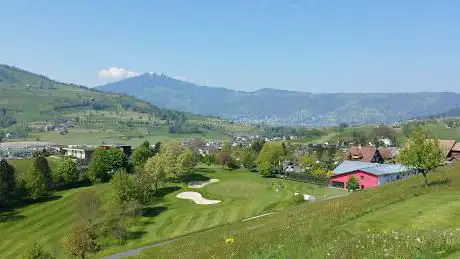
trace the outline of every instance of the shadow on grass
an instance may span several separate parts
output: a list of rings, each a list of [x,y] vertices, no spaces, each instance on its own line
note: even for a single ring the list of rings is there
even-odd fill
[[[127,240],[141,239],[144,235],[148,233],[149,232],[143,231],[131,231],[133,232],[129,232],[128,235]]]
[[[17,211],[0,211],[0,223],[10,222],[13,221],[19,220],[25,218],[23,215],[19,215]]]
[[[153,217],[158,216],[158,215],[168,209],[166,208],[168,207],[159,206],[157,207],[147,207],[142,210],[142,216],[147,217]]]
[[[187,175],[184,177],[184,181],[186,182],[197,181],[206,181],[210,180],[210,178],[201,174],[196,173],[192,173],[194,174]]]
[[[91,181],[87,180],[83,180],[75,183],[69,184],[65,184],[53,187],[55,191],[60,191],[72,189],[78,188],[91,186],[92,185]]]
[[[213,168],[206,168],[200,167],[202,168],[198,168],[194,171],[205,173],[211,173],[215,172],[215,169]]]
[[[448,178],[441,178],[443,179],[439,179],[429,182],[428,186],[432,187],[433,186],[445,185],[449,184],[452,180]]]
[[[158,199],[158,198],[162,198],[168,194],[179,190],[182,188],[178,186],[172,186],[168,187],[160,188],[156,194],[153,196]]]
[[[51,195],[49,196],[42,197],[40,198],[35,200],[31,199],[17,200],[12,202],[6,207],[0,207],[0,223],[5,222],[13,221],[23,219],[24,217],[23,215],[19,215],[19,213],[15,210],[29,205],[43,203],[60,199],[62,196]]]

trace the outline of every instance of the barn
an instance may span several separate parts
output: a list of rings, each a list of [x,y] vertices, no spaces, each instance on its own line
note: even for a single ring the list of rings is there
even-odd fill
[[[347,183],[350,177],[354,176],[358,180],[360,189],[366,189],[379,186],[380,185],[406,178],[411,175],[415,174],[415,170],[409,168],[399,164],[384,164],[344,160],[337,168],[333,170],[333,174],[329,180],[329,186],[332,187],[347,189]]]

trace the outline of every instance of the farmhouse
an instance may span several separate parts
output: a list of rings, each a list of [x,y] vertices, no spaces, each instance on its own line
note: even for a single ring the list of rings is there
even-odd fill
[[[410,175],[414,174],[416,171],[399,164],[383,164],[355,161],[350,161],[344,160],[337,168],[333,170],[333,174],[329,180],[329,186],[346,189],[346,185],[350,177],[354,176],[359,182],[360,189],[366,189],[374,187],[390,182],[406,178]]]
[[[381,148],[367,147],[355,146],[351,146],[345,154],[345,160],[360,161],[364,162],[379,163],[383,163],[386,161],[392,160],[396,154],[396,150],[393,148]]]
[[[446,160],[451,161],[460,161],[460,143],[454,140],[438,139],[438,144],[446,159]],[[432,141],[431,139],[428,141]]]

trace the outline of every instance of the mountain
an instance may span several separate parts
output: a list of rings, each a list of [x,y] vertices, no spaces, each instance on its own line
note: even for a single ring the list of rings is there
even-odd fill
[[[430,93],[341,93],[319,94],[271,89],[262,89],[251,92],[238,91],[222,88],[202,86],[179,80],[157,73],[146,73],[139,76],[100,86],[97,88],[104,91],[124,93],[152,102],[161,107],[190,112],[203,115],[219,116],[224,118],[238,121],[265,122],[282,125],[329,126],[344,122],[351,124],[382,123],[402,120],[444,112],[460,105],[460,94],[444,92]]]
[[[44,76],[32,73],[15,67],[4,65],[0,65],[0,116],[2,116],[4,122],[1,126],[6,126],[11,120],[22,121],[27,121],[53,119],[64,117],[83,111],[94,110],[106,110],[120,112],[128,111],[142,113],[153,113],[157,115],[171,114],[176,112],[163,109],[153,105],[149,102],[124,94],[112,93],[108,93],[78,85],[62,83],[50,79]]]

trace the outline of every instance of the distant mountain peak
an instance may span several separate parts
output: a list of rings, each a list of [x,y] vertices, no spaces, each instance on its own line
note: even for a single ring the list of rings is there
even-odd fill
[[[167,77],[167,76],[165,73],[161,72],[147,72],[142,75],[152,76],[165,77]]]

